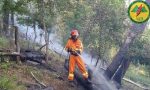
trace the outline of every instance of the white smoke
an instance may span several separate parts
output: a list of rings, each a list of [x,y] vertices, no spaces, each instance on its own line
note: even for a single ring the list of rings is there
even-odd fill
[[[92,80],[98,88],[99,86],[99,90],[116,90],[114,86],[109,82],[108,82],[102,74],[102,71],[99,70],[100,65],[100,61],[98,64],[96,68],[95,65],[97,59],[95,58],[92,59],[92,64],[91,61],[91,55],[85,52],[83,52],[82,56],[81,56],[86,64],[91,68],[93,72],[93,76],[94,78]],[[62,42],[58,37],[56,31],[58,30],[54,30],[57,28],[53,28],[52,31],[52,33],[50,33],[49,38],[50,42],[49,45],[49,49],[50,49],[58,53],[64,55],[62,56],[66,56],[69,54],[64,50],[64,46],[62,46]],[[40,43],[39,44],[43,45],[45,44],[44,35],[44,31],[43,31],[36,26],[36,32],[37,36],[36,43]],[[33,40],[34,40],[34,32],[33,28],[29,26],[28,29],[28,37],[32,38],[30,39]],[[16,23],[16,24],[18,27],[20,31],[21,32],[25,34],[27,30],[27,26],[24,26]],[[42,42],[38,42],[40,41],[40,35],[41,31],[43,33]]]

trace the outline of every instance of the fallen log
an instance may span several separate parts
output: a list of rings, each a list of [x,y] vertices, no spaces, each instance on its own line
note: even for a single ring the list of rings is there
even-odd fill
[[[0,49],[0,52],[12,52],[14,50],[10,49]]]
[[[20,53],[14,52],[6,52],[8,53],[4,52],[6,53],[2,52],[0,54],[0,61],[2,62],[6,59],[4,58],[9,58],[11,60],[16,60],[17,57],[20,56]]]
[[[45,68],[51,71],[55,72],[57,71],[52,68],[47,64],[42,62],[44,59],[45,61],[45,54],[44,54],[41,52],[36,50],[30,49],[22,49],[20,50],[21,52],[20,53],[14,52],[4,52],[0,53],[0,61],[5,61],[3,60],[7,57],[11,60],[16,61],[17,57],[19,57],[22,62],[25,62],[30,61],[38,63]],[[51,59],[50,57],[49,59]]]
[[[38,63],[42,63],[42,59],[43,61],[45,59],[45,55],[42,53],[38,51],[34,50],[21,50],[21,52],[20,53],[16,52],[9,52],[5,50],[1,50],[0,56],[1,58],[10,57],[14,59],[15,61],[17,56],[18,57],[19,56],[22,61],[25,61],[30,60]]]
[[[38,51],[34,50],[21,50],[21,56],[20,56],[22,61],[27,61],[28,60],[39,63],[42,63],[42,59],[43,61],[45,59],[45,55],[42,53]]]
[[[1,56],[20,56],[20,54],[16,52],[11,52],[13,53],[1,53]]]
[[[45,68],[51,71],[56,72],[56,70],[52,69],[50,66],[45,63],[43,63],[43,60],[45,60],[45,54],[42,53],[42,52],[30,49],[31,50],[27,49],[21,49],[21,52],[19,53],[15,52],[9,53],[11,52],[6,52],[0,53],[0,58],[1,56],[0,60],[1,59],[0,61],[4,61],[4,58],[9,57],[10,59],[11,60],[16,61],[16,59],[19,55],[19,59],[20,58],[22,62],[30,61],[38,63]],[[51,59],[50,56],[49,59]]]

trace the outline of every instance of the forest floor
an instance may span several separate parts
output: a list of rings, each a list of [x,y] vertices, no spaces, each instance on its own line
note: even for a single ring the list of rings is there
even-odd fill
[[[64,64],[64,58],[60,59],[59,60],[59,56],[55,57],[51,57],[53,58],[49,61],[49,66],[56,71],[52,71],[48,69],[47,69],[39,64],[31,62],[25,62],[21,64],[16,64],[16,62],[12,61],[6,61],[1,63],[0,66],[0,76],[6,79],[2,80],[4,79],[0,79],[0,90],[52,90],[50,89],[45,89],[48,88],[53,88],[53,90],[84,90],[83,87],[74,83],[74,86],[68,82],[67,77],[68,73],[66,69],[65,71]],[[138,88],[131,84],[123,82],[123,88],[119,90],[141,90],[143,89]],[[46,85],[48,87],[42,87],[34,78],[31,74],[31,72],[33,73],[38,80]],[[7,89],[4,89],[5,88]]]
[[[50,61],[49,64],[52,69],[56,70],[57,71],[52,71],[45,68],[39,64],[34,63],[30,62],[28,62],[20,64],[16,64],[16,63],[11,61],[9,62],[4,62],[0,64],[0,76],[3,77],[7,78],[4,84],[5,84],[9,83],[10,85],[0,85],[0,90],[6,88],[6,90],[42,90],[39,88],[43,88],[41,89],[44,90],[44,87],[41,87],[34,78],[31,74],[31,71],[37,79],[41,82],[42,82],[48,87],[54,88],[52,89],[55,90],[82,90],[82,87],[78,86],[80,87],[73,86],[68,82],[67,77],[68,73],[64,68],[63,61],[58,60],[54,59]],[[16,85],[11,85],[13,84],[15,84]],[[15,89],[10,89],[13,88]]]

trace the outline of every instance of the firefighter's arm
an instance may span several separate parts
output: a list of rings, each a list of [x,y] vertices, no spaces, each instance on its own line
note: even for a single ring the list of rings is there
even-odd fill
[[[83,45],[81,41],[79,40],[76,47],[75,51],[79,54],[81,54],[83,50]]]
[[[66,46],[65,44],[65,49],[67,52],[71,52],[70,44],[70,40],[68,40]]]

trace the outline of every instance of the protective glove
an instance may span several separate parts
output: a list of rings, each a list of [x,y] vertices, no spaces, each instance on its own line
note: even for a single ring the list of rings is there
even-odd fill
[[[69,48],[68,47],[67,52],[72,52],[72,50],[73,49]]]
[[[76,50],[77,53],[80,54],[81,54],[80,50]]]
[[[78,55],[75,51],[72,51],[71,54],[75,56],[79,56]]]
[[[80,56],[78,55],[82,53],[78,50],[74,51],[72,51],[71,54],[75,56]]]

